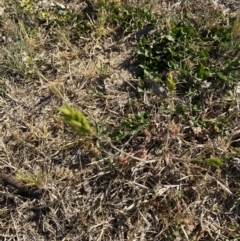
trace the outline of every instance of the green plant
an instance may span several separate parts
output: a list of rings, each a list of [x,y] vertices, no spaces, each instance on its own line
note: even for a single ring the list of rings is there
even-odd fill
[[[19,41],[18,45],[14,45],[10,46],[7,48],[3,48],[3,52],[5,59],[5,60],[2,67],[3,69],[3,73],[15,76],[25,77],[26,81],[29,77],[33,75],[33,68],[34,66],[32,54],[26,49],[23,48],[24,43]]]
[[[173,93],[176,87],[176,85],[173,79],[172,73],[170,73],[172,72],[168,73],[166,80],[167,79],[166,81],[168,89],[171,94]]]
[[[64,28],[67,33],[69,34],[69,38],[72,40],[78,38],[84,34],[86,34],[93,31],[93,27],[90,23],[84,16],[81,12],[78,12],[74,9],[70,9],[58,7],[54,7],[56,8],[43,10],[42,11],[38,13],[38,18],[42,26],[46,25],[51,26],[55,28]]]
[[[236,29],[235,19],[224,19],[220,17],[209,25],[204,26],[205,22],[201,26],[193,21],[193,17],[189,14],[185,14],[180,21],[173,18],[169,18],[162,21],[159,25],[159,29],[149,36],[143,36],[140,40],[137,52],[143,78],[151,78],[162,85],[166,85],[164,80],[169,72],[174,72],[174,78],[178,92],[189,94],[196,97],[202,95],[206,89],[221,90],[225,91],[232,88],[237,83],[238,70],[240,66],[240,57],[238,53],[239,49],[239,38],[234,38],[231,32],[233,27]]]
[[[45,181],[46,177],[46,173],[41,170],[34,174],[30,174],[23,172],[19,171],[16,176],[16,179],[24,183],[28,186],[31,187],[35,186],[39,187],[43,186],[43,182]]]
[[[119,26],[123,28],[125,33],[126,32],[130,32],[136,30],[138,30],[147,26],[148,25],[155,25],[157,21],[156,17],[151,13],[148,9],[144,8],[129,6],[121,6],[123,7],[118,7],[113,9],[113,10],[109,16],[110,21],[117,26]]]
[[[104,79],[106,78],[110,78],[110,74],[108,68],[108,66],[106,64],[102,63],[101,62],[99,67],[97,67],[97,68],[100,78]]]
[[[22,9],[23,10],[27,12],[31,12],[32,11],[34,7],[33,6],[33,1],[31,0],[21,0],[20,2],[20,6]]]
[[[215,157],[211,158],[208,158],[204,159],[204,163],[205,163],[211,166],[216,167],[222,166],[224,163],[224,162],[223,158],[220,158]]]
[[[99,1],[99,3],[94,6],[95,11],[96,15],[96,28],[105,32],[107,28],[118,30],[116,29],[122,29],[125,33],[130,32],[134,30],[138,30],[148,25],[155,25],[157,20],[155,16],[146,8],[141,8],[140,6],[136,6],[124,5],[119,2],[121,1]]]
[[[91,134],[92,132],[92,130],[86,118],[80,111],[76,110],[69,105],[65,104],[67,105],[64,107],[60,107],[57,109],[61,112],[60,115],[59,119],[63,121],[69,125],[74,130],[80,135],[87,134]]]
[[[124,139],[127,139],[136,135],[139,134],[140,131],[148,127],[149,123],[149,117],[150,111],[142,111],[140,112],[139,112],[135,115],[130,116],[126,118],[123,118],[122,122],[120,125],[119,129],[116,134],[115,132],[114,135],[116,140],[120,141]]]

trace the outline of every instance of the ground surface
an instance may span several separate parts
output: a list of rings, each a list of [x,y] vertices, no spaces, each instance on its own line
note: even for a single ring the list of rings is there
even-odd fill
[[[145,33],[146,27],[140,27],[134,25],[140,17],[127,13],[124,26],[119,15],[112,24],[107,18],[111,13],[110,2],[116,7],[123,8],[127,6],[148,9],[158,20],[171,14],[179,17],[186,12],[193,14],[202,10],[206,17],[215,14],[217,9],[225,14],[226,18],[231,14],[238,15],[239,3],[235,1],[191,1],[110,1],[107,5],[100,1],[24,1],[4,0],[0,5],[0,152],[1,173],[9,174],[23,185],[35,186],[46,191],[37,196],[30,192],[23,194],[15,187],[3,180],[0,186],[0,240],[100,240],[104,241],[143,240],[239,240],[240,160],[238,156],[240,144],[239,137],[240,130],[238,85],[234,86],[230,96],[223,92],[207,91],[201,99],[203,107],[199,115],[193,115],[192,99],[186,95],[171,94],[166,86],[161,87],[150,80],[150,88],[144,88],[137,56],[137,50],[140,39]],[[71,104],[74,108],[82,111],[90,123],[94,134],[78,137],[69,126],[58,119],[59,113],[58,108],[66,103]],[[183,115],[176,111],[179,105],[184,111]],[[208,125],[202,125],[205,119],[208,119]]]

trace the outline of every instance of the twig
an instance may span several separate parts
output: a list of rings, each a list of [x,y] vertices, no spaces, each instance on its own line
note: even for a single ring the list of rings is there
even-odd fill
[[[38,196],[42,194],[43,193],[43,189],[39,189],[38,187],[29,187],[12,176],[12,175],[1,172],[0,173],[0,177],[3,181],[5,183],[17,189],[21,192],[26,194],[34,196]]]

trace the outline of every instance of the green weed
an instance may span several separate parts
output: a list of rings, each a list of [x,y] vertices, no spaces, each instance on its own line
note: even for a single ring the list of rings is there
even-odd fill
[[[108,66],[106,64],[102,63],[101,62],[99,67],[97,67],[97,68],[99,75],[99,77],[103,79],[108,78],[110,77],[110,73],[108,69]]]
[[[143,36],[140,40],[137,53],[143,75],[142,78],[150,78],[165,86],[165,80],[168,72],[173,72],[177,91],[180,93],[188,94],[192,96],[200,96],[206,89],[223,90],[231,89],[237,82],[238,71],[240,64],[240,57],[238,53],[239,49],[239,39],[233,39],[232,31],[237,32],[231,28],[237,29],[234,19],[224,20],[220,18],[210,25],[208,23],[208,28],[195,24],[192,20],[191,15],[185,14],[180,21],[173,18],[166,19],[159,24],[159,29],[149,36]]]
[[[115,133],[114,134],[116,140],[119,141],[120,141],[131,138],[131,137],[135,136],[140,133],[140,131],[148,127],[149,125],[149,117],[150,111],[142,111],[134,115],[130,116],[126,118],[123,118],[123,120],[117,132]]]
[[[110,15],[109,16],[109,20],[115,25],[123,28],[125,33],[128,32],[135,31],[147,26],[148,25],[155,25],[157,21],[156,17],[151,13],[148,9],[144,8],[129,6],[121,6],[123,7],[114,8]]]
[[[20,5],[23,11],[28,12],[32,12],[32,11],[34,8],[34,1],[30,0],[21,0],[20,3]]]
[[[19,171],[16,176],[16,179],[24,183],[28,186],[31,187],[35,186],[40,187],[42,187],[44,182],[46,178],[46,173],[41,170],[33,174],[28,174],[24,172]]]
[[[34,73],[34,69],[33,71],[34,66],[33,57],[30,51],[25,48],[24,50],[24,43],[18,43],[20,44],[10,46],[9,48],[5,48],[4,47],[3,52],[5,59],[2,66],[3,72],[5,74],[10,75],[16,77],[24,77],[25,81],[30,80],[31,80],[31,77]]]
[[[26,16],[26,18],[31,17],[32,22],[34,18],[36,24],[43,27],[47,27],[52,29],[58,29],[60,28],[69,34],[68,38],[72,41],[75,40],[84,35],[91,33],[97,39],[121,29],[125,34],[135,30],[138,30],[148,25],[155,25],[156,21],[156,18],[147,8],[135,7],[128,5],[124,5],[119,1],[94,1],[87,6],[90,10],[87,13],[64,7],[64,5],[57,4],[49,8],[44,8],[39,11],[35,0],[21,0],[20,4],[17,7],[21,9],[21,13]]]
[[[59,119],[63,121],[69,125],[72,129],[76,131],[78,135],[88,134],[92,133],[92,130],[86,118],[80,111],[76,110],[69,105],[64,106],[66,107],[61,107],[57,109],[61,112]]]
[[[217,157],[213,158],[208,158],[204,159],[204,163],[208,164],[209,166],[218,167],[223,165],[224,164],[224,160],[222,158],[218,158]]]

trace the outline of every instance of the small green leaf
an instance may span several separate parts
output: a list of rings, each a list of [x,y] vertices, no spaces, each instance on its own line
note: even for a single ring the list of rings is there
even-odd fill
[[[224,162],[223,163],[223,159],[219,158],[206,158],[204,161],[205,163],[211,166],[215,167],[222,166]]]
[[[175,41],[174,37],[170,35],[166,35],[166,39],[170,41]]]
[[[227,79],[226,75],[225,77],[221,72],[218,72],[217,74],[219,78],[226,81]]]

